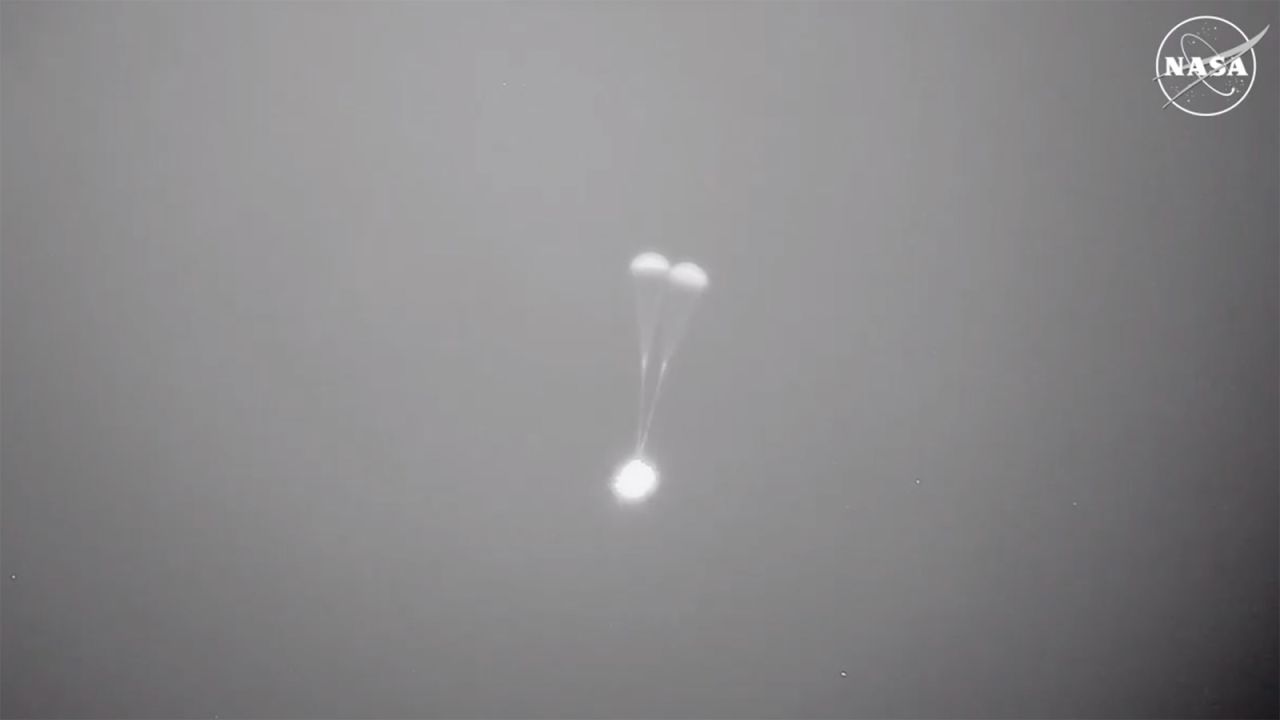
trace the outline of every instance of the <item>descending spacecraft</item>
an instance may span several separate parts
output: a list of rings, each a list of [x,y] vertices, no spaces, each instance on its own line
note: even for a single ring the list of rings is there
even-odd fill
[[[636,301],[640,351],[639,397],[635,453],[616,473],[613,485],[614,494],[623,502],[637,502],[646,498],[657,488],[658,474],[655,467],[646,459],[644,451],[668,367],[686,333],[695,308],[708,286],[708,276],[702,268],[692,262],[686,261],[671,265],[666,257],[654,252],[645,252],[635,257],[629,265]],[[652,387],[648,380],[654,375]]]

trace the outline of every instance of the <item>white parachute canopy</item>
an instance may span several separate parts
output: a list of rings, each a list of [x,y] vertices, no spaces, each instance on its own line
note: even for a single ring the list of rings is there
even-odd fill
[[[668,260],[660,254],[652,252],[646,252],[635,257],[630,264],[630,273],[633,281],[636,298],[642,368],[646,367],[656,331],[662,301],[667,285],[667,277],[671,269]]]
[[[663,255],[653,252],[645,252],[635,257],[631,262],[630,269],[636,301],[640,351],[640,382],[637,430],[637,444],[639,449],[642,427],[646,415],[647,397],[646,389],[650,356],[656,334],[662,302],[667,288],[670,263]]]
[[[667,368],[684,337],[697,304],[709,285],[707,274],[697,265],[688,261],[671,266],[664,256],[647,251],[633,259],[630,268],[636,295],[640,340],[640,396],[637,435],[637,455],[642,453],[655,412]],[[657,376],[651,393],[647,393],[651,356],[657,358]]]
[[[668,276],[670,298],[665,307],[662,320],[663,336],[663,365],[670,361],[688,329],[688,325],[698,301],[706,290],[709,282],[704,270],[692,262],[681,262],[670,269]]]

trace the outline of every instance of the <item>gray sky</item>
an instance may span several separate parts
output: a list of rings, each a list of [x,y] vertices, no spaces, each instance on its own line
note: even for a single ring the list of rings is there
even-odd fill
[[[1277,714],[1280,335],[1278,3],[41,3],[5,2],[0,10],[2,530],[2,699],[4,717],[1273,717]],[[649,445],[664,484],[645,506],[618,507],[607,481],[635,438],[636,334],[626,263],[643,248],[699,260],[713,281],[668,379]],[[1220,118],[1196,118],[1169,108],[1151,80],[1156,48],[1171,26],[1194,14],[1224,15],[1251,34],[1273,25],[1257,49],[1258,79],[1246,102]]]

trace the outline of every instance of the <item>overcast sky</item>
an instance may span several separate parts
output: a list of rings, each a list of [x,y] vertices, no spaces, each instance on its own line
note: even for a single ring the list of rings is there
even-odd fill
[[[1276,717],[1279,664],[1280,290],[1280,4],[1272,3],[52,3],[4,2],[0,15],[2,687],[4,717],[666,717]],[[627,262],[646,248],[700,262],[712,283],[670,372],[648,446],[663,483],[647,504],[619,507],[608,481],[635,441],[637,338]],[[1195,14],[1217,14],[1256,34],[1258,78],[1247,100],[1227,115],[1201,119],[1167,107],[1151,76],[1158,44],[1175,23]]]

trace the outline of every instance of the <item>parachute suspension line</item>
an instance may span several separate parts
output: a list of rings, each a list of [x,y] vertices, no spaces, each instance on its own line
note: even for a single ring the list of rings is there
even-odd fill
[[[646,412],[649,402],[647,392],[648,386],[649,362],[658,334],[658,323],[666,303],[667,285],[665,265],[661,275],[644,275],[636,277],[637,318],[638,322],[640,349],[640,368],[639,399],[637,413],[637,456],[642,452],[646,434],[645,429]]]
[[[640,437],[638,452],[642,451],[647,440],[648,433],[654,419],[662,385],[668,365],[669,358],[664,358],[659,368],[652,398],[649,404],[649,411],[643,422]]]
[[[644,436],[643,429],[646,401],[647,361],[647,354],[642,354],[640,365],[639,399],[638,404],[637,431],[637,441],[636,454],[639,455],[643,449]]]
[[[669,363],[683,339],[697,304],[707,285],[707,274],[693,262],[681,262],[673,267],[661,254],[647,252],[634,257],[629,268],[636,294],[640,349],[640,372],[637,438],[637,455],[642,454],[653,422]],[[650,360],[659,339],[661,349],[654,360],[658,366],[657,377],[650,389],[648,378]]]
[[[665,278],[637,277],[635,285],[637,319],[642,367],[646,366],[657,335],[657,328],[664,304],[667,291]]]

